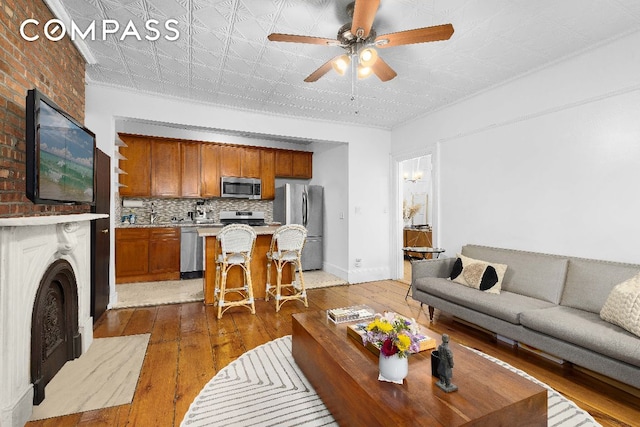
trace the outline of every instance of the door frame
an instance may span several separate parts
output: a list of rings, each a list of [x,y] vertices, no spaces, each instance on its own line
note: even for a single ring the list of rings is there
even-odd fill
[[[389,260],[391,279],[397,280],[404,278],[404,258],[402,250],[404,221],[402,215],[402,202],[403,182],[402,171],[400,165],[401,162],[424,156],[431,156],[432,168],[433,192],[432,197],[432,227],[433,229],[432,240],[434,247],[439,247],[440,226],[439,215],[439,144],[423,147],[412,151],[394,154],[390,155],[390,177],[391,181],[390,186],[391,193],[390,198],[392,208],[390,218],[391,222],[390,231]]]

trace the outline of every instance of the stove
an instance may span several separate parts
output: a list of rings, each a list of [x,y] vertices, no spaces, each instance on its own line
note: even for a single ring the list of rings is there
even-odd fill
[[[220,211],[220,221],[223,225],[236,224],[236,223],[245,224],[252,226],[264,226],[266,225],[264,212],[256,211]]]

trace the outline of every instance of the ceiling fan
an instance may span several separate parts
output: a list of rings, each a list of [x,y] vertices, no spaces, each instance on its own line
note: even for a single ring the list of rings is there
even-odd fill
[[[269,41],[300,43],[342,47],[347,52],[329,60],[308,76],[304,82],[315,82],[333,68],[338,74],[343,75],[348,68],[353,58],[357,64],[357,73],[359,78],[365,78],[374,73],[383,83],[392,79],[398,74],[378,55],[376,48],[386,48],[396,46],[444,40],[448,40],[454,32],[453,26],[449,24],[420,28],[377,36],[376,32],[372,25],[381,0],[357,0],[347,5],[347,14],[352,18],[352,22],[344,25],[338,30],[337,39],[331,39],[308,36],[273,33],[268,36]]]

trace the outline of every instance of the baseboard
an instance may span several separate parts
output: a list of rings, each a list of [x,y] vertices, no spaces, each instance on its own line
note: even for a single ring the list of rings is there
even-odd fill
[[[329,263],[324,262],[326,263],[323,263],[323,271],[327,273],[331,274],[343,280],[348,281],[348,271],[344,269]]]
[[[29,386],[24,388],[21,396],[12,407],[6,407],[0,408],[0,426],[21,427],[27,423],[31,417],[33,408],[33,388],[30,383]]]
[[[390,276],[388,267],[384,267],[382,268],[372,268],[366,269],[360,268],[356,268],[349,271],[348,281],[350,284],[386,280],[388,280]]]

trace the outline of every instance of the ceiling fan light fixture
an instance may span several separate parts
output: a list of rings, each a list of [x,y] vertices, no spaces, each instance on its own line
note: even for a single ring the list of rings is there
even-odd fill
[[[362,50],[359,55],[359,63],[364,67],[370,67],[374,65],[378,58],[378,54],[375,48],[369,47]]]
[[[359,80],[360,79],[365,79],[369,77],[372,73],[372,68],[370,67],[366,67],[361,65],[360,67],[359,65],[357,72]]]
[[[340,75],[344,75],[350,64],[351,60],[349,56],[345,54],[343,54],[333,61],[332,64],[333,69]]]

